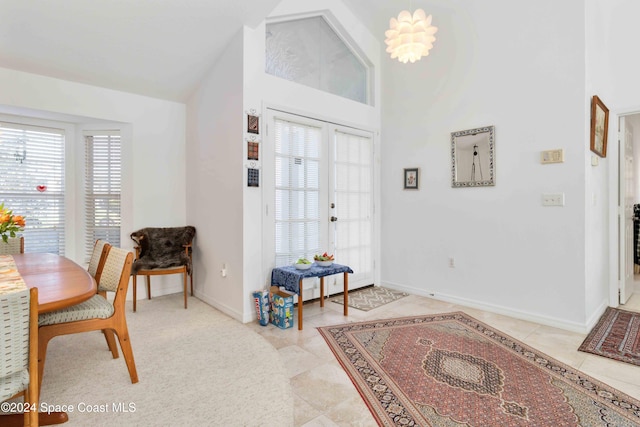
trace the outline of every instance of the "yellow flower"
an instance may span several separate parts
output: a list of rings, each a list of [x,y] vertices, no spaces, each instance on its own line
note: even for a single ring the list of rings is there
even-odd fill
[[[24,217],[19,215],[15,215],[13,219],[16,225],[23,228],[26,224]]]
[[[8,237],[15,237],[17,232],[22,231],[24,228],[26,223],[24,217],[19,215],[14,216],[11,210],[5,208],[3,202],[0,206],[0,235],[5,243],[8,242]]]

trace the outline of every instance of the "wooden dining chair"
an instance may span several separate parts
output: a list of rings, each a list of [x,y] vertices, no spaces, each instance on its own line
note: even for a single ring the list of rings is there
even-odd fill
[[[97,284],[100,284],[100,279],[106,260],[108,253],[112,246],[104,240],[98,239],[95,243],[89,263],[88,268],[89,274],[93,277]],[[107,344],[114,358],[118,358],[118,352],[114,334],[112,330],[108,329],[104,329],[103,331]],[[97,293],[106,299],[107,297],[107,290],[99,285]]]
[[[24,253],[24,239],[23,235],[18,237],[9,237],[6,243],[0,240],[0,255],[7,255],[20,254]]]
[[[24,411],[24,426],[38,427],[38,401],[39,389],[37,353],[38,349],[38,294],[37,287],[0,295],[0,403],[22,395],[25,403],[32,410]],[[4,415],[0,415],[0,425],[4,425],[2,419]]]
[[[193,297],[193,282],[192,243],[196,233],[195,227],[191,226],[183,227],[148,227],[131,233],[130,237],[135,242],[136,258],[132,267],[133,283],[133,311],[136,312],[137,296],[137,275],[146,276],[147,292],[147,298],[151,299],[150,275],[183,274],[184,309],[187,309],[187,275],[190,279],[191,295]]]
[[[109,331],[117,336],[129,373],[132,383],[138,383],[138,377],[128,330],[125,313],[125,304],[133,257],[132,253],[120,248],[110,247],[98,284],[98,293],[87,301],[64,309],[41,314],[39,318],[39,329],[38,368],[41,382],[44,368],[48,343],[55,336],[92,331]],[[116,292],[112,304],[101,293],[109,291]],[[109,345],[113,358],[119,358],[114,339],[113,345]]]
[[[91,257],[87,269],[89,273],[96,281],[96,283],[99,283],[100,278],[106,259],[108,252],[111,247],[109,243],[103,240],[99,239],[95,242],[93,249]]]

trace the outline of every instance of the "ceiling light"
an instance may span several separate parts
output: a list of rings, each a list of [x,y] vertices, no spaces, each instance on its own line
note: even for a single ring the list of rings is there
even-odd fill
[[[435,40],[434,34],[437,32],[437,28],[431,25],[432,19],[432,15],[426,16],[424,10],[418,9],[411,15],[410,11],[404,10],[395,18],[390,18],[390,29],[385,32],[387,48],[385,51],[391,54],[391,58],[397,58],[400,62],[405,63],[409,62],[413,63],[418,60],[423,56],[427,56]]]

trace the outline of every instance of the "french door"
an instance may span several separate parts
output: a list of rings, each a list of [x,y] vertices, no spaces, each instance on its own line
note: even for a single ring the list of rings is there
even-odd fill
[[[267,135],[263,151],[264,157],[265,216],[266,214],[264,248],[267,264],[275,267],[294,263],[299,258],[306,258],[312,261],[315,254],[333,253],[337,263],[351,266],[354,272],[349,278],[349,288],[353,289],[372,284],[374,276],[373,190],[373,135],[369,132],[268,109],[267,114]],[[304,282],[304,299],[319,298],[318,278],[310,278]],[[343,290],[342,274],[325,278],[329,295]]]

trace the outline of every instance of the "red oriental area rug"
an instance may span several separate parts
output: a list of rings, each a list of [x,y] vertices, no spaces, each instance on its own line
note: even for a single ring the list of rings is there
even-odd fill
[[[558,427],[563,426],[640,426],[640,402],[520,342],[461,312],[380,320],[323,327],[318,329],[353,382],[379,424],[385,426],[509,427],[516,426]]]
[[[627,311],[608,307],[588,336],[579,348],[580,351],[586,352],[594,354],[640,366],[640,313]]]

